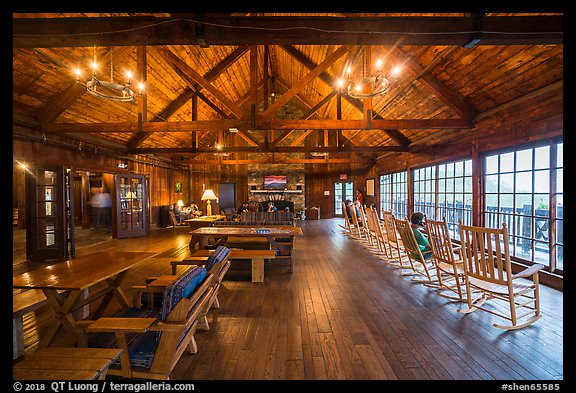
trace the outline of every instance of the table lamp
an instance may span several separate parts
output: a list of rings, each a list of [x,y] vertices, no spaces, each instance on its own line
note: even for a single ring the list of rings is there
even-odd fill
[[[212,214],[211,201],[209,200],[216,200],[217,198],[212,189],[206,189],[203,194],[201,198],[201,200],[206,200],[207,202],[207,216],[211,216]]]

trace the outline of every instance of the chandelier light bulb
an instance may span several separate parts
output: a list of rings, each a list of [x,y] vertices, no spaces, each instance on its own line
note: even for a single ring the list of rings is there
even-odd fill
[[[396,81],[396,76],[401,72],[401,67],[397,66],[385,73],[384,68],[385,61],[381,58],[377,58],[373,65],[371,70],[366,69],[367,57],[365,53],[361,60],[356,56],[347,62],[344,69],[345,79],[343,86],[338,80],[337,87],[350,97],[358,99],[367,99],[379,96],[385,94]]]
[[[80,79],[80,72],[79,68],[76,69],[77,81],[85,87],[87,92],[97,97],[114,101],[125,102],[129,102],[134,100],[135,95],[134,91],[130,88],[131,83],[132,73],[128,70],[127,75],[128,79],[126,84],[122,85],[114,82],[113,77],[112,52],[110,52],[110,81],[100,80],[97,76],[98,65],[96,59],[96,47],[94,50],[94,58],[92,62],[92,66],[93,70],[91,79],[84,83]],[[142,94],[143,85],[139,83],[140,95]]]

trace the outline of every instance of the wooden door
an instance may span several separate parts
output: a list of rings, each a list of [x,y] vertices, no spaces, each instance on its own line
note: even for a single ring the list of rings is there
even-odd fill
[[[116,174],[114,195],[115,203],[115,217],[113,217],[114,226],[113,231],[114,237],[119,238],[123,238],[145,236],[148,234],[148,211],[147,184],[145,175],[133,174]]]
[[[67,195],[65,191],[66,183],[64,167],[56,166],[46,166],[42,167],[31,167],[26,173],[26,197],[27,201],[26,228],[26,245],[27,259],[33,261],[44,261],[69,258],[68,247],[68,229],[66,217],[67,213],[66,206]]]

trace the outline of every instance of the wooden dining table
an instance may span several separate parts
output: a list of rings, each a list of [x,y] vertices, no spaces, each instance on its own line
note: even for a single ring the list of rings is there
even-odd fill
[[[215,248],[221,245],[227,246],[234,245],[234,247],[238,245],[242,248],[243,243],[249,244],[252,239],[265,239],[264,246],[268,249],[274,249],[279,250],[279,254],[275,259],[280,260],[284,259],[288,260],[290,267],[290,271],[292,271],[292,253],[294,246],[294,241],[297,236],[301,236],[303,233],[300,227],[286,225],[249,227],[241,225],[235,226],[230,226],[221,226],[203,227],[190,232],[191,236],[189,247],[191,254],[195,253],[197,244],[200,250],[211,248]]]
[[[63,328],[75,337],[76,332],[74,311],[78,310],[101,298],[103,298],[91,318],[96,319],[101,317],[114,297],[124,309],[132,306],[121,288],[122,283],[126,276],[129,269],[153,256],[155,252],[103,251],[66,260],[42,267],[17,276],[13,277],[13,288],[33,290],[42,290],[46,297],[49,305],[55,312],[55,317],[52,324],[46,333],[40,338],[40,347],[49,346],[53,341],[58,331]]]

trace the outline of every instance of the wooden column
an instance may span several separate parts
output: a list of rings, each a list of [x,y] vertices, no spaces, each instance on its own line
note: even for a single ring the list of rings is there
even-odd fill
[[[484,209],[483,187],[482,170],[481,172],[482,162],[479,154],[477,142],[475,141],[472,145],[472,150],[471,154],[472,162],[472,201],[477,202],[472,204],[472,225],[479,226],[485,226],[484,218],[482,212]]]

